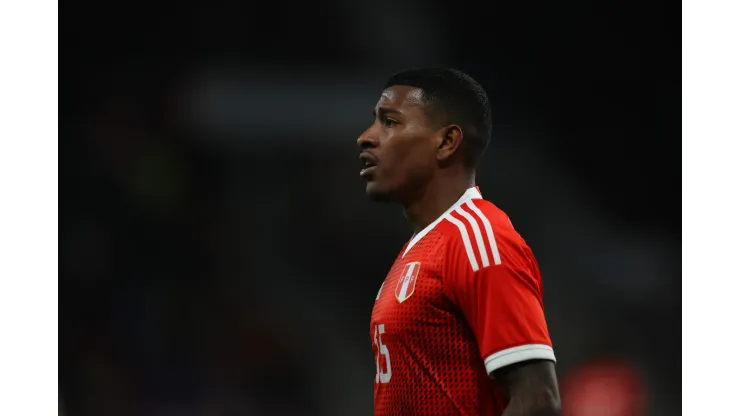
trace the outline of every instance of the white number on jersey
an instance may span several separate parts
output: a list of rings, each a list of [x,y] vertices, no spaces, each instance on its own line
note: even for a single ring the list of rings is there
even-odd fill
[[[392,375],[390,358],[388,349],[382,342],[381,334],[385,333],[384,324],[375,325],[374,338],[374,342],[377,348],[378,354],[376,357],[376,373],[375,382],[386,383],[390,381]],[[380,357],[382,354],[385,358],[387,371],[383,373],[380,369]]]

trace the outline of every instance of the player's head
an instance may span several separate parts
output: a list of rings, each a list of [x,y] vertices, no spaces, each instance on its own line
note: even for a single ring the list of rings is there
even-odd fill
[[[454,69],[414,69],[397,73],[389,78],[379,100],[375,106],[373,123],[358,139],[363,167],[372,166],[368,169],[363,169],[362,176],[367,182],[366,191],[373,199],[385,201],[402,203],[417,189],[421,189],[442,170],[452,168],[472,174],[490,139],[491,129],[491,111],[487,95],[482,87],[468,75]]]

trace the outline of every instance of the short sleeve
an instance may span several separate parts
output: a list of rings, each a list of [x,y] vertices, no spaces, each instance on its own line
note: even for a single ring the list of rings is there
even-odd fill
[[[520,362],[535,359],[556,361],[546,323],[542,299],[541,278],[538,266],[531,251],[524,242],[512,242],[504,239],[496,243],[500,258],[487,264],[472,264],[463,243],[453,239],[448,245],[446,270],[444,279],[445,293],[458,307],[475,335],[488,375],[498,369]]]

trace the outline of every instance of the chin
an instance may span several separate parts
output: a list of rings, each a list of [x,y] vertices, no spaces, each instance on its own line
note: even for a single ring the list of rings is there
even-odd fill
[[[377,202],[382,202],[391,203],[395,201],[392,194],[388,189],[384,189],[375,182],[370,181],[366,185],[366,192],[370,199]]]

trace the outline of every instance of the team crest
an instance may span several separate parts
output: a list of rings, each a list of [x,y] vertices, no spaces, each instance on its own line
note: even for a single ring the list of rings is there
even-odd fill
[[[409,298],[413,294],[421,265],[421,262],[411,262],[406,264],[398,281],[395,293],[397,300],[401,303]]]

